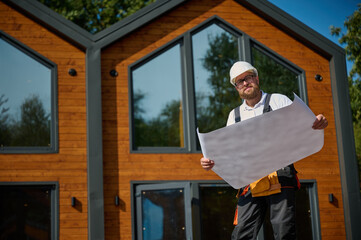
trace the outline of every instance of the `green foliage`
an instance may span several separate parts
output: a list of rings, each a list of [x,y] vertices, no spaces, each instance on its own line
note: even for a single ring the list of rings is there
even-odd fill
[[[358,4],[358,8],[352,15],[348,17],[344,23],[344,25],[347,29],[347,33],[341,33],[341,28],[337,27],[331,26],[331,34],[335,36],[341,36],[339,40],[341,44],[345,45],[345,49],[348,60],[353,62],[353,65],[348,77],[350,100],[354,130],[356,153],[359,165],[360,180],[361,182],[361,78],[360,80],[361,72],[361,4]]]
[[[351,105],[352,114],[352,118],[354,123],[361,123],[361,79],[359,78],[353,80],[349,75],[349,81],[348,79],[349,85],[349,92],[351,101],[350,105]]]
[[[357,157],[359,166],[359,177],[361,180],[361,169],[360,171],[361,165],[361,129],[360,122],[356,123],[353,123],[354,131],[355,140],[356,152]]]
[[[200,128],[200,132],[208,132],[225,126],[229,112],[235,107],[240,104],[238,93],[230,83],[229,80],[229,70],[233,63],[238,60],[238,43],[235,37],[224,32],[214,36],[209,36],[209,47],[202,61],[203,67],[211,74],[207,81],[212,90],[211,95],[207,96],[197,93],[197,124]],[[209,104],[202,104],[204,101],[206,97]]]
[[[344,23],[344,26],[348,29],[346,34],[341,33],[341,28],[337,27],[331,26],[331,34],[337,36],[341,36],[339,40],[340,44],[345,44],[345,50],[347,55],[347,59],[355,63],[354,64],[350,72],[350,76],[352,77],[356,74],[361,75],[361,36],[361,4],[358,4],[358,8],[352,15],[348,17]]]
[[[155,1],[156,0],[37,0],[40,2],[62,15],[67,19],[73,22],[91,33],[96,33],[101,31],[122,19],[134,13],[140,9]]]
[[[34,95],[25,99],[21,107],[21,121],[15,125],[14,130],[14,145],[19,146],[48,146],[50,139],[50,131],[48,119],[49,119],[49,115],[47,115],[42,103],[38,96]]]
[[[298,76],[285,67],[279,64],[271,58],[264,54],[260,51],[255,48],[252,48],[253,63],[254,67],[258,70],[260,82],[260,86],[262,90],[268,93],[279,93],[283,94],[287,96],[291,99],[293,99],[293,92],[299,96]]]
[[[237,39],[227,34],[223,33],[213,37],[209,36],[209,47],[205,55],[202,59],[202,63],[204,68],[209,71],[210,75],[207,81],[212,91],[212,95],[208,96],[201,93],[197,93],[197,116],[198,126],[204,127],[200,130],[207,132],[224,126],[230,110],[239,104],[239,97],[237,92],[229,82],[229,70],[233,62],[238,59],[237,44]],[[181,120],[183,116],[182,114],[180,101],[175,101],[168,102],[162,110],[160,115],[154,119],[148,120],[143,119],[141,115],[145,112],[141,107],[141,102],[146,97],[140,92],[135,92],[133,98],[133,106],[135,129],[135,146],[182,146],[180,134],[182,134],[180,127],[182,124]]]
[[[135,146],[152,147],[160,146],[177,147],[181,146],[180,138],[180,134],[184,134],[180,132],[180,124],[179,119],[183,117],[180,110],[181,109],[181,105],[180,101],[174,100],[166,104],[166,106],[162,109],[161,114],[157,117],[149,120],[145,120],[140,113],[144,113],[144,109],[141,108],[141,101],[144,100],[145,95],[140,92],[134,94],[133,100],[133,104],[135,133]]]
[[[349,84],[349,90],[351,102],[352,116],[354,122],[361,122],[361,78],[360,80],[361,73],[361,4],[359,4],[357,9],[352,15],[348,17],[344,23],[344,25],[347,29],[347,34],[341,33],[341,28],[337,27],[331,26],[331,34],[335,36],[340,36],[339,42],[344,46],[348,60],[354,63],[350,71],[348,80]]]
[[[352,81],[351,77],[349,77],[349,89],[351,102],[351,106],[353,121],[354,133],[356,152],[357,157],[359,166],[359,170],[360,180],[361,182],[361,80],[359,79]]]
[[[208,71],[209,75],[207,82],[210,91],[204,92],[196,91],[197,115],[197,124],[200,128],[200,132],[208,132],[219,128],[224,127],[230,111],[235,107],[240,104],[240,99],[238,93],[229,81],[229,70],[233,63],[238,60],[238,43],[235,37],[226,32],[220,34],[208,36],[209,45],[205,55],[201,57],[203,68]],[[133,98],[133,106],[135,129],[135,146],[180,146],[180,119],[180,101],[174,101],[167,103],[159,116],[150,120],[146,120],[141,117],[145,110],[141,108],[141,102],[146,97],[140,92],[135,92]],[[292,96],[292,92],[298,93],[298,88],[297,75],[293,73],[264,54],[254,49],[253,54],[255,65],[262,73],[260,76],[262,85],[266,91],[286,94]]]
[[[210,72],[210,76],[208,82],[212,89],[212,95],[208,96],[209,105],[197,104],[197,114],[198,126],[204,127],[200,130],[205,132],[217,129],[224,126],[229,113],[233,108],[240,104],[238,93],[229,82],[229,70],[233,63],[238,60],[238,44],[236,38],[225,33],[213,37],[209,37],[209,47],[203,61],[203,67]],[[299,94],[297,75],[256,49],[252,47],[252,54],[254,62],[254,66],[259,70],[261,88],[265,91],[271,93],[281,93],[293,98],[293,92]],[[197,95],[197,102],[203,101],[206,96]]]
[[[23,104],[21,106],[21,118],[18,122],[13,118],[11,118],[8,114],[4,115],[7,111],[2,110],[0,117],[0,144],[7,147],[22,146],[20,147],[29,146],[49,146],[50,142],[50,133],[49,114],[46,114],[46,112],[41,101],[37,95],[33,95],[24,100]],[[0,106],[5,102],[3,94],[0,98]]]

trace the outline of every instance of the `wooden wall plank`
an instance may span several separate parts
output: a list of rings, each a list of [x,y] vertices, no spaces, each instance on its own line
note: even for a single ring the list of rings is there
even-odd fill
[[[55,181],[59,182],[60,211],[59,216],[60,220],[59,239],[88,239],[87,218],[87,169],[86,146],[86,132],[85,53],[37,23],[0,1],[0,29],[20,42],[53,62],[57,65],[58,91],[58,105],[59,153],[49,154],[0,154],[0,182],[43,182]],[[82,208],[74,208],[70,206],[72,196],[78,197]],[[68,71],[71,67],[77,70],[77,76],[73,77],[69,76]]]

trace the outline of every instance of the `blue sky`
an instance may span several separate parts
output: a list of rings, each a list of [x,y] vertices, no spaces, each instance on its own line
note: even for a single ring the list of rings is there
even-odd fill
[[[353,0],[268,0],[273,4],[289,14],[332,41],[340,46],[341,46],[338,42],[338,37],[331,36],[329,27],[333,25],[337,27],[342,27],[344,33],[346,33],[346,30],[343,25],[344,22],[348,16],[352,15],[355,10],[357,10],[357,5],[361,1]],[[347,66],[348,72],[353,64],[347,61]]]
[[[50,69],[5,41],[0,38],[0,71],[1,75],[0,96],[3,94],[8,101],[0,108],[9,108],[8,112],[14,120],[20,120],[20,114],[21,106],[27,98],[34,96],[34,95],[39,97],[47,113],[50,113],[51,109],[50,99],[51,89],[51,73]]]

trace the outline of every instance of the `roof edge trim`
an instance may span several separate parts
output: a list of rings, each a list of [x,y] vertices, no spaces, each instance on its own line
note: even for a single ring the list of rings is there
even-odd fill
[[[84,50],[92,45],[93,35],[74,23],[68,20],[61,15],[57,13],[43,4],[35,0],[3,0],[3,2],[9,6],[14,8],[33,20],[39,23],[58,35],[60,35],[78,47]]]
[[[331,59],[334,52],[344,53],[346,51],[344,49],[319,33],[314,30],[297,19],[281,9],[271,3],[267,1],[261,0],[235,0],[235,1],[249,9],[264,18],[268,20],[270,23],[275,25],[282,30],[284,30],[288,33],[293,37],[310,47],[325,57],[329,60]]]
[[[177,6],[188,0],[159,0],[143,8],[131,15],[118,22],[98,33],[94,35],[94,40],[100,48],[104,47],[108,45],[122,37],[128,34],[146,24],[165,13],[166,12],[171,10]]]

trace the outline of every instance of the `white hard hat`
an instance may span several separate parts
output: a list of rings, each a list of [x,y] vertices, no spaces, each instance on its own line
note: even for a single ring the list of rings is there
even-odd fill
[[[234,63],[230,70],[230,83],[233,85],[235,85],[235,78],[243,73],[248,71],[252,72],[257,76],[258,76],[258,72],[256,68],[255,68],[250,64],[247,62],[243,61],[239,61],[235,63]]]

